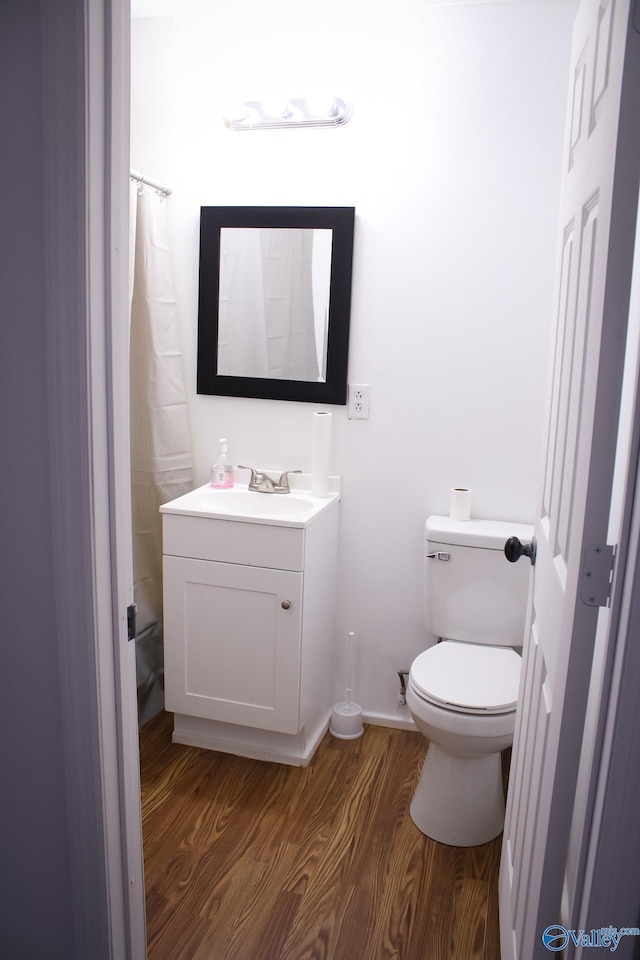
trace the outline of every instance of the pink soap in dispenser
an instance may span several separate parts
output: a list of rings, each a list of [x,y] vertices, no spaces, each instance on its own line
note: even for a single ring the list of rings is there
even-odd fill
[[[219,452],[216,460],[212,467],[211,476],[211,487],[218,489],[228,489],[234,487],[234,481],[233,468],[228,459],[228,452],[227,441],[224,437],[219,440]]]

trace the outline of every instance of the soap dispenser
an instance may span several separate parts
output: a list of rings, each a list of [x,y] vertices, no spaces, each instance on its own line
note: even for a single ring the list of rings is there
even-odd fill
[[[228,489],[234,487],[234,481],[233,468],[228,459],[228,450],[227,441],[224,437],[219,440],[219,452],[216,460],[212,467],[211,476],[211,487],[218,489]]]

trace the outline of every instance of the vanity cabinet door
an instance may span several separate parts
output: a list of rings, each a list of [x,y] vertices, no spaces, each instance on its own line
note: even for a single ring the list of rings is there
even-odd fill
[[[166,709],[178,713],[286,733],[299,733],[299,699],[303,573],[170,556],[164,556],[164,628]]]

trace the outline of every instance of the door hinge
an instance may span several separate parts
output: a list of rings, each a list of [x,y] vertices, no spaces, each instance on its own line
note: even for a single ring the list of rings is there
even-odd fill
[[[137,605],[133,603],[127,607],[127,632],[129,641],[136,639],[136,623]]]
[[[609,605],[610,601],[616,546],[607,544],[595,544],[585,550],[581,574],[580,592],[582,601],[589,606],[604,607]]]

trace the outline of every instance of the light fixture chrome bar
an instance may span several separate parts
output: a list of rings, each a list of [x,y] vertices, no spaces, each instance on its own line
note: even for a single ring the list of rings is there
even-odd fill
[[[171,188],[157,181],[147,177],[146,175],[139,171],[130,168],[130,178],[147,185],[157,190],[166,195],[169,195],[173,192]]]
[[[291,98],[278,104],[273,104],[266,101],[244,101],[225,113],[223,120],[227,128],[236,131],[266,129],[279,129],[309,127],[334,127],[344,125],[352,116],[353,108],[350,102],[338,97],[333,97],[320,102],[311,98]]]

